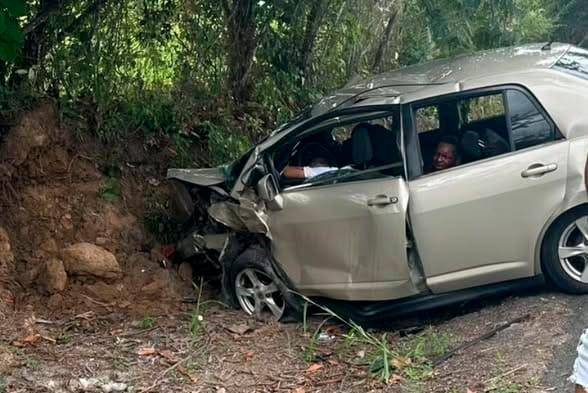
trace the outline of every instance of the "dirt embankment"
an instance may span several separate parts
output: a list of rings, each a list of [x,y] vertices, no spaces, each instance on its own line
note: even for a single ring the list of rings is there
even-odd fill
[[[0,290],[0,318],[6,317],[12,312],[28,308],[40,314],[69,314],[91,310],[100,307],[124,309],[131,314],[140,314],[148,312],[166,312],[168,307],[179,307],[179,299],[190,291],[189,283],[179,279],[175,270],[162,268],[157,253],[152,252],[155,245],[154,239],[146,233],[143,224],[145,195],[157,195],[162,187],[156,168],[123,162],[115,163],[120,172],[114,179],[100,172],[101,160],[109,154],[90,141],[82,142],[60,126],[57,113],[53,105],[46,103],[23,117],[5,136],[0,146]],[[141,149],[134,148],[133,155],[141,154]]]

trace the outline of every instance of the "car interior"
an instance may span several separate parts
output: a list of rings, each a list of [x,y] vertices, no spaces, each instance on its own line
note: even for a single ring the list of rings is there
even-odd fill
[[[423,173],[432,173],[432,161],[438,144],[446,136],[453,136],[458,142],[457,150],[460,157],[459,165],[506,153],[511,150],[505,107],[502,93],[484,96],[450,101],[415,108],[415,121],[421,150]]]
[[[305,179],[290,179],[280,175],[280,187],[288,187],[303,184],[321,184],[338,182],[350,180],[362,180],[382,176],[402,176],[403,170],[400,142],[399,114],[395,113],[387,117],[326,127],[301,138],[281,146],[273,155],[274,168],[281,174],[286,166],[301,167],[308,167],[315,166],[318,158],[321,162],[320,166],[324,166],[333,169],[325,173]]]

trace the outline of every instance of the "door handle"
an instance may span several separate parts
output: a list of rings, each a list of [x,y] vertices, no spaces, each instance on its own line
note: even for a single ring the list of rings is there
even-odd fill
[[[396,197],[391,197],[384,195],[378,195],[372,199],[368,199],[367,204],[369,206],[385,206],[390,204],[394,204],[398,202],[398,198]]]
[[[525,170],[521,172],[521,176],[524,178],[534,177],[538,177],[550,172],[557,170],[558,166],[555,162],[547,165],[539,164],[534,164],[530,166]]]

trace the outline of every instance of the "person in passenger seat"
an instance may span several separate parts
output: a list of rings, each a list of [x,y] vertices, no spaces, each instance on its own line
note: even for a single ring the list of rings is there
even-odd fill
[[[437,146],[433,157],[431,170],[428,172],[433,172],[447,169],[456,166],[459,162],[459,158],[458,143],[457,138],[451,136],[443,136]]]

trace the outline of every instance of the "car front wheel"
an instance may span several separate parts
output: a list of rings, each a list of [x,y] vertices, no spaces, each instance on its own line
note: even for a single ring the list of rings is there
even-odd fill
[[[283,282],[275,273],[271,263],[265,251],[254,247],[247,250],[237,258],[231,269],[231,281],[233,296],[243,311],[259,320],[267,321],[272,320],[287,321],[292,318],[296,319],[298,302],[295,295],[291,293]]]
[[[559,217],[549,230],[543,242],[541,256],[543,271],[547,277],[556,287],[565,292],[577,294],[588,293],[588,207],[584,206],[565,213]]]

